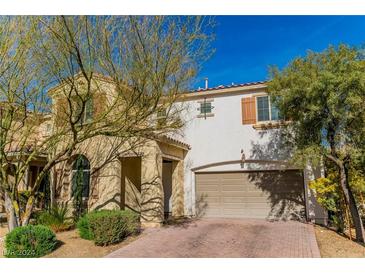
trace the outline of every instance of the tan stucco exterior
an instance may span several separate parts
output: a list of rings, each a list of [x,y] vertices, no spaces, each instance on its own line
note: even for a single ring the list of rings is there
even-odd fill
[[[85,156],[90,162],[91,169],[90,188],[90,195],[87,202],[88,210],[111,209],[131,209],[141,214],[141,221],[143,226],[158,226],[164,221],[164,192],[162,178],[162,165],[163,159],[171,159],[173,163],[172,182],[172,216],[179,217],[184,215],[184,180],[183,163],[187,148],[183,148],[181,145],[171,142],[164,142],[151,140],[147,140],[132,152],[122,146],[114,153],[119,156],[110,161],[106,160],[112,148],[107,145],[111,143],[108,137],[98,137],[82,145],[77,149],[77,153]],[[55,188],[59,190],[59,194],[56,200],[66,202],[72,204],[71,190],[72,186],[72,157],[70,163],[63,163],[55,167],[54,180]],[[98,171],[94,170],[102,165],[104,160],[108,162]]]
[[[87,203],[88,210],[111,209],[130,209],[141,213],[141,221],[144,226],[158,226],[164,221],[164,192],[162,178],[162,172],[163,160],[169,158],[175,167],[172,175],[173,203],[173,216],[180,216],[184,214],[183,163],[186,151],[190,148],[185,144],[167,137],[156,137],[156,140],[138,140],[138,145],[133,145],[120,141],[115,137],[98,136],[90,139],[79,145],[70,161],[56,166],[53,173],[54,190],[57,200],[68,202],[72,205],[72,165],[76,155],[84,155],[90,163],[90,193]],[[113,81],[100,75],[94,75],[91,87],[92,94],[101,94],[106,97],[103,102],[97,105],[110,105],[118,102]],[[62,104],[63,97],[68,95],[67,82],[49,91],[49,95],[53,98],[53,113],[67,111],[67,106],[60,110],[59,108]],[[82,76],[74,78],[76,85],[84,86],[86,83]],[[117,107],[123,107],[123,102],[114,109],[113,115],[119,115]],[[54,114],[56,120],[52,122],[56,125],[60,117]]]

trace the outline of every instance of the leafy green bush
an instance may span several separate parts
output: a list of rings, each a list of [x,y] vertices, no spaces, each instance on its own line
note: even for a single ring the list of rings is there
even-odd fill
[[[88,213],[81,217],[77,223],[77,228],[79,232],[80,237],[87,240],[93,240],[94,238],[93,234],[90,228],[89,221],[89,216],[92,216],[90,215],[95,213],[94,212],[92,213]]]
[[[337,183],[331,178],[319,178],[310,182],[309,185],[310,188],[315,191],[317,202],[326,209],[330,211],[336,212],[338,211],[338,207],[340,196],[339,188]]]
[[[48,226],[50,228],[55,232],[58,232],[68,230],[72,228],[73,226],[72,222],[70,222],[68,217],[69,209],[67,203],[58,203],[51,207],[49,211],[41,212],[36,218],[36,223],[42,225]]]
[[[29,226],[19,227],[16,228],[6,235],[5,242],[5,256],[14,258],[35,257],[40,257],[45,255],[49,253],[55,249],[58,243],[54,232],[45,226],[39,225],[27,225]]]
[[[139,231],[139,215],[131,211],[111,210],[103,210],[89,213],[83,216],[79,221],[77,225],[79,232],[80,236],[85,239],[93,240],[96,245],[108,245],[120,242],[126,237]]]

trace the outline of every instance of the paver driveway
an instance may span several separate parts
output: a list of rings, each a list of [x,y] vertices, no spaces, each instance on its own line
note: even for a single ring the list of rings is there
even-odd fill
[[[305,224],[297,222],[269,222],[264,220],[242,219],[201,219],[182,225],[165,227],[157,229],[149,229],[144,232],[141,238],[122,248],[108,255],[107,257],[156,257],[160,258],[171,257],[287,257],[320,257],[319,251],[315,237],[313,226],[309,224]]]

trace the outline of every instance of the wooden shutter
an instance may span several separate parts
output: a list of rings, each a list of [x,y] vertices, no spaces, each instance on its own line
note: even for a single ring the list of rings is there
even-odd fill
[[[61,127],[66,125],[67,124],[68,114],[69,113],[68,108],[68,102],[66,98],[58,98],[56,101],[55,111],[56,113],[55,119],[56,119],[55,123],[57,127]]]
[[[241,102],[242,110],[242,124],[255,124],[256,122],[256,106],[255,97],[250,97],[248,98],[242,98]]]
[[[95,93],[93,97],[93,104],[94,115],[92,116],[97,117],[99,116],[107,109],[106,106],[107,101],[106,94],[102,93]]]

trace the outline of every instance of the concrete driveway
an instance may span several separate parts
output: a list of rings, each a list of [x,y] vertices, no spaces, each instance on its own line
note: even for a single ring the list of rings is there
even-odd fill
[[[165,258],[169,257],[190,258],[201,258],[222,257],[226,258],[239,257],[320,257],[320,255],[312,225],[298,222],[269,222],[264,220],[242,219],[202,219],[174,226],[163,227],[158,229],[149,229],[144,232],[141,238],[122,248],[108,255],[107,257],[118,258],[134,257]]]

